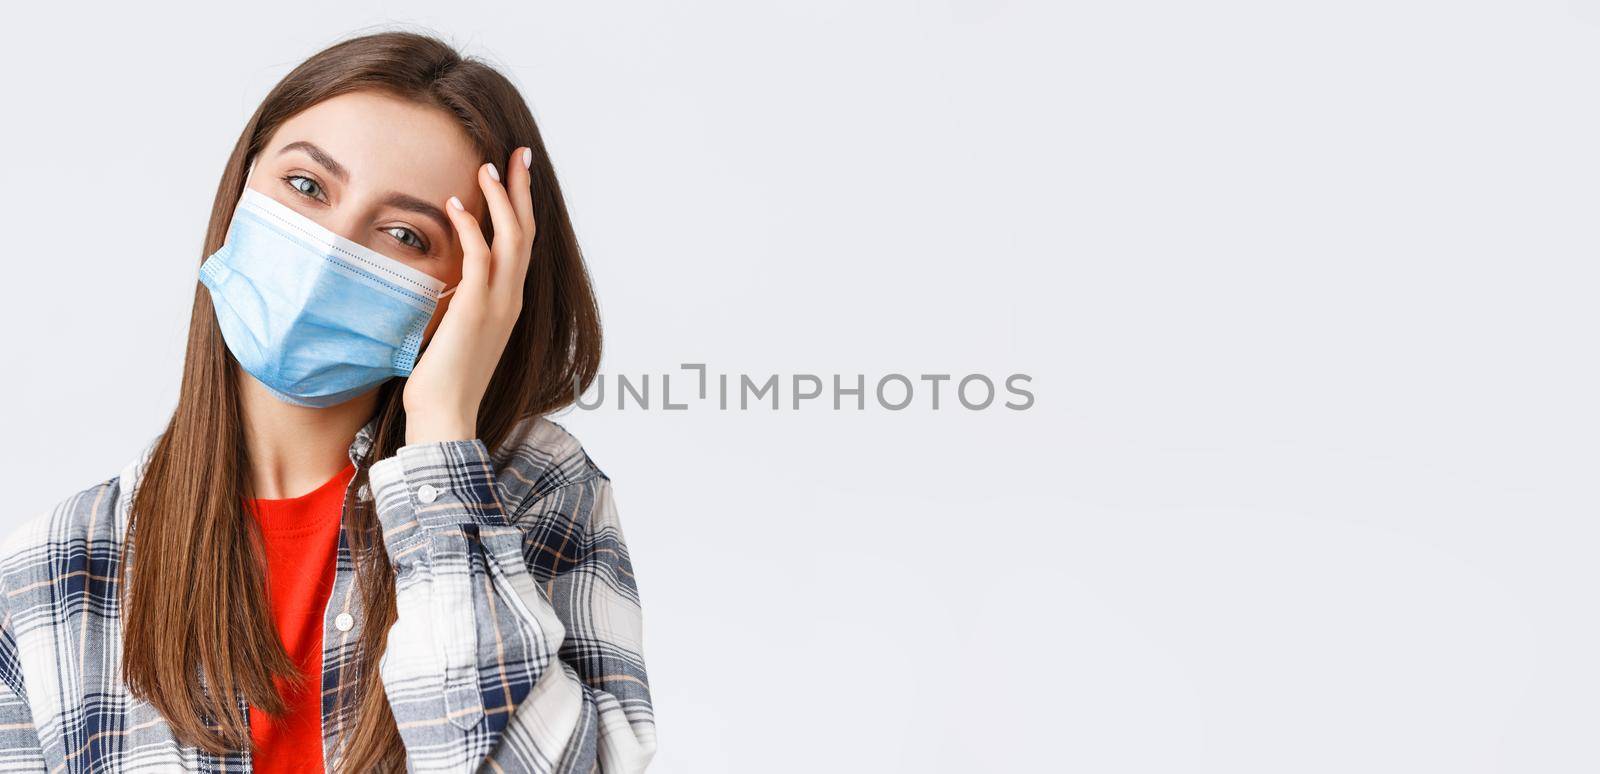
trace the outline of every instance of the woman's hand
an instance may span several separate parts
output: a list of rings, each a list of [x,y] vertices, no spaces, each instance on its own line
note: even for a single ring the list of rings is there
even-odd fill
[[[536,231],[530,189],[531,149],[519,148],[512,152],[504,186],[490,163],[481,166],[477,176],[492,218],[494,246],[486,245],[478,220],[452,195],[445,208],[463,246],[462,277],[446,311],[403,390],[407,444],[474,439],[477,435],[476,421],[480,403],[521,311],[524,285]]]

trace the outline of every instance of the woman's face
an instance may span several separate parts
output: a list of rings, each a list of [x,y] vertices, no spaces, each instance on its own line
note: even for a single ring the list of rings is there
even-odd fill
[[[461,278],[462,249],[443,207],[452,194],[483,222],[484,198],[475,178],[481,161],[469,137],[452,116],[439,109],[374,92],[353,92],[324,100],[284,122],[269,139],[257,159],[247,187],[264,193],[336,233],[415,268],[453,287]],[[424,335],[430,338],[452,296],[442,300]]]

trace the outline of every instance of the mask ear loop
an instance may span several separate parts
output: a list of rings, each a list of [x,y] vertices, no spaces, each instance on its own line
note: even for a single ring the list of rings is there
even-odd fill
[[[452,287],[447,290],[442,292],[437,296],[437,300],[442,300],[451,295],[456,291],[459,286],[459,282],[458,285]]]

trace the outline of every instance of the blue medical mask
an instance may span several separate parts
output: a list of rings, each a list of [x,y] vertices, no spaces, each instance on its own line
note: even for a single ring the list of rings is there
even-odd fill
[[[246,187],[233,215],[225,243],[200,266],[200,281],[208,288],[225,343],[243,368],[281,400],[295,405],[319,407],[333,406],[367,391],[390,378],[411,374],[425,329],[440,299],[450,294],[442,282],[327,229],[267,195]]]

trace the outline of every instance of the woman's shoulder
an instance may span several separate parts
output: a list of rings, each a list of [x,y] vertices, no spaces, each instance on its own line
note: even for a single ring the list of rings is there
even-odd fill
[[[530,503],[559,489],[586,482],[610,482],[608,478],[573,434],[563,426],[547,417],[535,416],[520,420],[492,454],[501,487],[509,496],[514,513],[522,503]]]
[[[128,469],[69,495],[12,527],[0,540],[0,589],[13,598],[34,589],[46,594],[61,594],[60,583],[79,577],[78,588],[100,579],[116,564],[125,532],[123,528],[128,502],[126,492]]]
[[[18,589],[17,582],[37,582],[64,572],[77,572],[86,560],[92,568],[114,560],[120,554],[131,497],[160,437],[156,435],[143,444],[119,472],[64,497],[41,513],[35,514],[14,526],[0,540],[0,578],[9,588]]]

